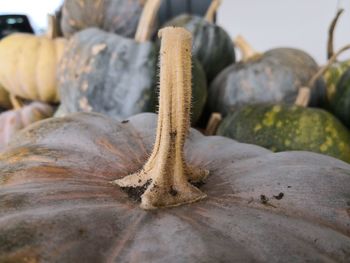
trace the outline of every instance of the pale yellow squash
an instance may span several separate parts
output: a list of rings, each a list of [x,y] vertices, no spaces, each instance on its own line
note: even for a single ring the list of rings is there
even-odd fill
[[[4,38],[0,43],[0,82],[6,90],[15,95],[27,99],[53,103],[59,101],[59,97],[57,87],[56,71],[59,61],[62,56],[65,43],[65,40],[61,38],[52,39],[46,36],[36,36],[31,34],[19,33],[14,33]]]

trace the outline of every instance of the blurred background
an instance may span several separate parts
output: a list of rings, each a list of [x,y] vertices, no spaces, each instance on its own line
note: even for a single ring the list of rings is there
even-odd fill
[[[241,33],[249,42],[254,43],[255,50],[262,51],[276,47],[286,46],[299,48],[304,50],[310,54],[321,64],[326,61],[326,43],[328,27],[338,8],[344,8],[345,12],[341,18],[335,32],[335,47],[336,49],[350,42],[349,21],[350,23],[350,0],[309,0],[305,1],[285,0],[224,0],[217,16],[217,23],[223,26],[229,33],[233,37]],[[26,14],[29,18],[35,33],[40,34],[46,30],[47,20],[47,14],[52,13],[60,6],[63,0],[37,0],[33,1],[27,0],[0,0],[0,14]],[[176,0],[180,2],[184,0]]]

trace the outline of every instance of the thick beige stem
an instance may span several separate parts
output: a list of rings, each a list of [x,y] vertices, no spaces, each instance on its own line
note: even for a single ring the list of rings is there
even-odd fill
[[[161,44],[160,57],[160,94],[159,109],[156,141],[151,155],[141,171],[122,178],[113,182],[121,187],[132,188],[148,185],[146,190],[141,197],[141,207],[144,209],[153,209],[163,207],[177,206],[182,204],[194,202],[207,196],[188,182],[191,181],[202,181],[208,174],[208,172],[197,168],[191,167],[186,164],[183,150],[186,138],[190,125],[191,91],[191,56],[192,38],[190,33],[182,28],[167,27],[159,31],[159,35],[162,39]]]
[[[14,110],[18,110],[22,108],[23,107],[23,103],[19,98],[12,94],[9,95],[10,101]]]
[[[242,57],[241,61],[248,61],[248,60],[258,56],[261,56],[261,53],[257,52],[247,41],[243,36],[239,35],[234,39],[234,44],[237,46],[241,53]]]
[[[153,32],[154,25],[158,12],[161,2],[161,0],[147,0],[146,4],[145,5],[140,19],[139,22],[135,36],[135,40],[138,42],[144,42],[150,40],[151,36]]]
[[[304,89],[306,88],[310,90],[314,87],[316,82],[337,60],[337,57],[344,52],[350,49],[350,44],[345,46],[340,49],[334,54],[332,56],[328,61],[327,64],[320,68],[318,72],[312,77],[306,86],[299,89],[297,97],[295,101],[296,106],[297,105],[306,107],[309,103],[309,99],[305,101],[305,94],[306,94]]]
[[[215,14],[217,11],[222,2],[222,0],[212,0],[212,1],[205,15],[205,20],[211,23],[215,22],[214,21]]]
[[[48,27],[46,32],[46,36],[51,39],[57,38],[58,36],[58,31],[56,17],[53,15],[49,14],[47,15],[48,23]]]
[[[336,27],[338,20],[342,13],[343,13],[344,9],[339,9],[335,17],[333,19],[329,27],[328,35],[327,52],[327,58],[329,59],[333,56],[334,52],[334,31]]]

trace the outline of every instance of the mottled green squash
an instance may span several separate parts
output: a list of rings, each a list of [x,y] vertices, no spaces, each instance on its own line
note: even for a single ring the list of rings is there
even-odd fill
[[[90,27],[96,27],[109,32],[116,33],[123,36],[129,37],[133,37],[136,31],[138,22],[140,17],[143,6],[143,1],[137,0],[65,0],[63,6],[61,24],[62,30],[65,37],[70,37],[75,33]]]
[[[340,121],[324,110],[313,108],[305,108],[293,105],[262,104],[256,105],[247,105],[231,113],[224,119],[219,128],[217,134],[232,138],[242,142],[259,145],[274,151],[305,150],[325,154],[350,162],[350,132],[342,125]]]
[[[325,73],[324,78],[326,82],[327,92],[327,96],[326,101],[324,107],[329,108],[334,96],[336,92],[336,88],[340,79],[343,74],[350,66],[350,60],[346,60],[344,61],[338,61],[329,67]],[[339,9],[337,13],[331,22],[328,32],[327,53],[327,58],[330,59],[334,54],[334,32],[339,19],[345,9]]]
[[[210,22],[203,18],[198,16],[183,14],[169,21],[166,25],[178,26],[183,27],[190,31],[193,35],[193,46],[192,50],[193,54],[202,64],[209,82],[213,80],[219,72],[231,64],[235,62],[235,50],[231,39],[227,32],[222,27]]]
[[[348,68],[344,73],[340,79],[337,85],[335,92],[330,101],[330,109],[334,115],[338,117],[346,126],[350,128],[350,68]]]

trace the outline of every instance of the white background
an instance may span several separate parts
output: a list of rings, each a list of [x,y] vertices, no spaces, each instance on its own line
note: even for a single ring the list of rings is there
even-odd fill
[[[336,31],[335,43],[335,47],[338,48],[350,42],[350,0],[224,0],[218,14],[218,23],[224,26],[232,37],[241,34],[259,51],[264,51],[274,47],[285,46],[300,48],[312,55],[319,63],[324,63],[326,59],[326,43],[328,26],[336,11],[337,6],[339,5],[345,8],[345,12],[339,21],[339,25]],[[46,26],[46,13],[53,12],[63,0],[0,0],[0,13],[23,13],[28,14],[34,26],[38,29],[44,29]],[[344,55],[350,57],[350,52]]]

